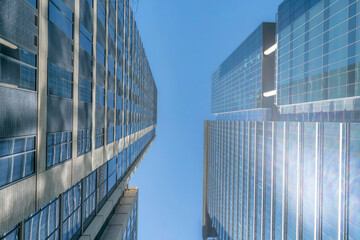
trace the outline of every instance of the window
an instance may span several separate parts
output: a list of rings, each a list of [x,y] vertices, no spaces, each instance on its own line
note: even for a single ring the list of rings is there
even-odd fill
[[[79,101],[87,102],[88,103],[92,103],[92,82],[84,78],[80,77],[79,78]]]
[[[99,128],[95,129],[95,148],[98,148],[104,145],[104,128]]]
[[[87,225],[88,221],[87,221],[93,214],[95,210],[96,202],[95,198],[96,180],[96,171],[92,173],[84,179],[84,184],[83,182],[84,188],[83,192],[84,194],[83,214],[83,222],[85,226]]]
[[[105,106],[105,89],[99,86],[96,86],[96,104],[99,106]]]
[[[37,0],[26,0],[35,8],[37,8]]]
[[[86,51],[91,57],[92,55],[92,35],[80,21],[80,47]]]
[[[107,165],[105,162],[105,164],[98,168],[97,171],[97,205],[101,208],[104,202],[107,192],[107,179],[108,173],[107,169]]]
[[[49,3],[49,20],[53,23],[70,38],[73,39],[73,14],[70,9],[66,6],[62,0],[50,0]]]
[[[0,44],[0,59],[1,63],[0,68],[1,76],[0,80],[0,84],[3,83],[8,86],[15,86],[17,87],[35,91],[36,89],[36,77],[37,67],[36,58],[36,54],[35,54],[20,47],[18,47],[15,50],[8,47]]]
[[[108,135],[107,144],[112,143],[114,140],[114,126],[108,126]]]
[[[55,64],[51,62],[48,62],[48,94],[51,95],[72,99],[73,82],[73,78],[72,73]]]
[[[121,139],[122,135],[122,126],[121,125],[117,125],[116,128],[116,140],[117,140]]]
[[[87,1],[90,5],[92,9],[93,6],[93,0],[88,0]]]
[[[5,235],[0,236],[0,239],[3,240],[17,240],[19,239],[20,227],[18,224],[17,226],[16,226],[4,234]]]
[[[105,16],[106,14],[105,9],[102,4],[100,0],[99,2],[98,0],[97,5],[98,11],[97,9],[98,18],[103,25],[106,26],[106,21]]]
[[[0,187],[28,176],[35,172],[35,136],[30,136],[28,137],[5,139],[0,139]]]
[[[111,20],[109,18],[109,30],[108,28],[109,32],[109,36],[115,41],[116,40],[116,36],[115,31],[116,33],[115,27]]]
[[[118,180],[122,177],[123,173],[123,154],[121,151],[119,154],[118,152],[117,160],[118,158],[117,171],[117,180]]]
[[[59,132],[57,133],[48,133],[47,138],[47,166],[48,168],[63,162],[71,158],[72,156],[72,132]]]
[[[79,236],[79,232],[81,224],[81,182],[79,182],[64,193],[62,198],[63,204],[62,214],[63,224],[62,231],[64,240],[68,240],[72,239],[75,235]]]
[[[110,91],[108,91],[107,106],[109,108],[114,108],[115,101],[114,96],[115,96],[114,93],[113,93]]]
[[[27,219],[25,221],[25,240],[51,239],[59,239],[59,212],[60,204],[58,198],[42,208],[36,213]]]
[[[79,130],[78,133],[78,156],[86,153],[91,151],[91,129],[85,129],[83,130]]]
[[[115,74],[115,62],[114,58],[112,58],[109,54],[108,59],[108,71],[112,73],[114,76]]]
[[[105,66],[105,50],[103,46],[98,42],[97,43],[97,54],[96,58],[98,62],[104,66]]]
[[[116,156],[114,157],[108,161],[108,170],[109,174],[108,181],[108,192],[110,192],[115,185],[116,181],[117,162],[117,158]]]

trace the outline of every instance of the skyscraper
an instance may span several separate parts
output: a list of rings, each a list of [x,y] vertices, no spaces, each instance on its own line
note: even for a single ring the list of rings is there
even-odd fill
[[[279,5],[276,24],[276,43],[267,49],[262,49],[261,56],[275,56],[275,88],[262,93],[262,97],[273,98],[274,107],[272,111],[264,110],[262,116],[249,114],[255,109],[236,109],[230,114],[218,109],[212,108],[217,118],[213,121],[205,121],[204,148],[204,185],[203,238],[211,237],[221,239],[358,239],[360,235],[360,192],[359,125],[358,60],[357,53],[360,48],[357,31],[360,25],[357,21],[359,5],[358,1],[337,0],[331,1],[305,1],[285,0]],[[242,106],[241,99],[251,96],[250,103],[254,99],[252,95],[241,95],[234,100],[233,106]],[[233,86],[240,85],[249,80],[240,77]],[[212,106],[217,105],[218,98],[212,94]],[[239,65],[235,64],[227,71],[236,72]],[[214,76],[218,72],[216,68],[212,81],[212,88],[225,86],[214,86]],[[228,100],[225,92],[222,97],[224,103]],[[258,108],[254,105],[249,108]]]
[[[0,2],[0,239],[94,239],[100,237],[109,221],[131,190],[127,187],[129,180],[156,136],[157,112],[157,90],[129,1],[87,0],[5,0]],[[136,233],[121,235],[127,239],[136,239]],[[133,204],[134,213],[136,217],[137,204]],[[135,230],[132,215],[131,232]]]

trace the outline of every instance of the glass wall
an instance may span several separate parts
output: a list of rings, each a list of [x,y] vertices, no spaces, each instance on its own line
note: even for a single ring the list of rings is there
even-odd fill
[[[211,95],[212,113],[217,113],[243,110],[248,109],[261,108],[262,90],[261,70],[262,68],[262,38],[263,28],[261,24],[214,72],[212,75],[212,91]]]

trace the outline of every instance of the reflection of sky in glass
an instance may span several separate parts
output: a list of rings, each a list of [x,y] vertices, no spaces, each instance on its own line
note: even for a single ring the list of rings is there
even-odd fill
[[[297,201],[297,175],[298,141],[298,122],[289,122],[289,136],[287,144],[288,144],[288,156],[286,169],[287,171],[287,181],[286,179],[287,185],[287,239],[296,239],[296,223]]]
[[[338,213],[339,195],[339,161],[340,139],[340,125],[336,123],[324,123],[324,131],[323,154],[323,182],[322,211],[322,215],[323,219],[322,224],[323,229],[322,230],[323,238],[328,239],[336,239],[338,234],[338,219],[339,211]]]
[[[264,224],[265,240],[270,240],[270,228],[271,206],[271,174],[272,164],[271,166],[272,158],[272,123],[270,122],[265,122],[265,133],[264,131],[265,144],[264,148],[265,154],[264,153],[265,161],[265,179],[266,183],[265,188],[265,200],[264,198],[265,206],[265,222]]]
[[[304,123],[304,148],[303,171],[303,194],[302,198],[303,204],[303,239],[310,239],[314,237],[314,230],[315,202],[315,190],[316,178],[315,180],[316,172],[316,138],[316,123]]]
[[[262,177],[262,168],[263,170],[262,161],[262,150],[263,144],[262,146],[263,136],[263,123],[259,122],[255,125],[257,125],[257,129],[256,152],[257,155],[256,160],[256,175],[257,173],[256,181],[257,179],[256,188],[256,204],[255,202],[256,210],[256,214],[255,212],[256,218],[255,226],[256,235],[253,237],[256,239],[261,239],[261,223],[262,209],[261,205],[262,201],[262,189],[263,191],[262,184],[263,184]]]
[[[351,128],[350,151],[350,163],[349,184],[349,236],[354,239],[360,236],[360,124],[351,124]]]
[[[276,129],[275,140],[276,144],[275,161],[275,187],[275,198],[274,202],[275,206],[275,239],[282,239],[282,213],[283,181],[283,150],[284,152],[283,145],[283,127],[284,123],[282,122],[277,122],[276,125]]]

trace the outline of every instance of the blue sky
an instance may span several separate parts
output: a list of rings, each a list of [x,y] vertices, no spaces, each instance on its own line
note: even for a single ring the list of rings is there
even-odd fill
[[[203,120],[215,118],[210,114],[210,97],[211,75],[215,68],[263,21],[274,21],[277,8],[281,0],[156,0],[139,0],[138,9],[135,16],[137,23],[158,90],[158,114],[157,137],[131,180],[130,186],[139,186],[139,209],[138,228],[139,240],[200,240],[202,223],[202,196],[203,146]]]

